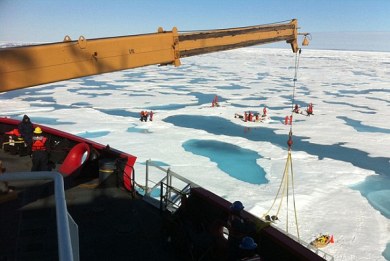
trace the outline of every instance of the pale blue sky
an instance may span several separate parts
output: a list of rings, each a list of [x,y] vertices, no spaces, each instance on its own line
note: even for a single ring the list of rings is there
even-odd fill
[[[180,31],[189,30],[223,28],[270,23],[297,18],[302,31],[309,32],[314,35],[325,32],[355,32],[368,34],[376,32],[387,32],[390,36],[390,0],[253,0],[197,0],[191,1],[165,0],[62,0],[0,0],[0,42],[12,41],[19,42],[53,42],[62,41],[65,35],[69,35],[73,39],[77,39],[81,34],[87,38],[94,38],[155,32],[160,25],[168,31],[175,25]],[[362,35],[362,40],[368,42],[367,36]]]

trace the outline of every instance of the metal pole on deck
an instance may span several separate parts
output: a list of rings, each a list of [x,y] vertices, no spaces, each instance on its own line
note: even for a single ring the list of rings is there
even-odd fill
[[[171,199],[171,189],[170,189],[172,186],[172,177],[170,173],[170,166],[167,170],[167,196],[168,199]]]
[[[148,183],[149,177],[148,179],[149,173],[149,162],[152,160],[150,159],[148,160],[146,160],[146,173],[145,180],[146,178],[145,183],[145,195],[149,195],[149,190]]]
[[[67,208],[66,201],[64,186],[63,177],[59,172],[39,171],[37,172],[25,172],[5,173],[0,176],[0,181],[9,181],[32,180],[52,180],[54,183],[54,189],[55,193],[54,196],[55,202],[57,227],[58,249],[59,261],[75,261],[79,260],[78,246],[72,244],[70,228]],[[74,227],[77,231],[77,226],[75,223]]]

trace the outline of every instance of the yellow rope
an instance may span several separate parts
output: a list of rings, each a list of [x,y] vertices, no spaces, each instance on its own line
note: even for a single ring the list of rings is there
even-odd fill
[[[281,196],[280,200],[280,204],[277,211],[276,216],[278,216],[282,205],[283,199],[285,195],[286,189],[288,192],[288,186],[285,186],[289,183],[287,182],[288,176],[288,171],[286,171],[287,169],[287,162],[285,168],[285,169],[282,181],[281,181],[283,185],[282,195]]]
[[[263,219],[266,215],[270,214],[269,213],[272,209],[275,204],[276,201],[280,193],[282,186],[283,184],[284,186],[284,181],[283,183],[285,176],[285,171],[284,174],[282,178],[282,180],[278,189],[278,191],[270,208],[263,216]],[[287,162],[286,165],[285,170],[287,166]],[[285,189],[283,186],[283,190]],[[279,205],[279,209],[280,211],[280,207]],[[279,210],[277,213],[278,215]]]
[[[286,202],[287,206],[286,217],[286,232],[288,232],[289,206],[289,168],[291,168],[291,183],[293,198],[294,215],[298,239],[300,239],[299,230],[298,220],[297,215],[295,199],[294,180],[293,173],[293,169],[291,151],[289,148],[287,160],[285,166],[284,173],[278,191],[270,208],[263,216],[263,219],[272,210],[279,196],[280,196],[280,199],[278,208],[276,214],[276,216],[278,216],[282,206],[283,200],[286,194]]]
[[[282,179],[277,193],[271,206],[267,212],[263,215],[263,219],[266,215],[268,215],[274,206],[282,190],[281,198],[280,196],[280,201],[276,215],[276,216],[279,214],[283,200],[284,195],[286,190],[286,184],[285,179],[288,178],[288,162],[287,160],[285,167],[284,173]]]
[[[286,232],[288,232],[289,206],[289,168],[291,168],[291,182],[293,198],[294,215],[297,232],[298,241],[299,239],[300,241],[299,228],[297,214],[295,200],[294,180],[292,158],[291,154],[292,140],[292,122],[291,122],[288,145],[289,146],[287,159],[284,170],[283,176],[278,191],[272,204],[270,208],[263,216],[263,218],[268,215],[268,214],[272,209],[274,207],[275,203],[279,196],[281,191],[282,192],[278,209],[275,216],[278,216],[280,211],[285,193],[286,193],[286,202],[287,206],[286,217]],[[292,100],[292,107],[294,106],[295,92],[295,84],[297,80],[297,73],[299,65],[299,57],[301,53],[300,49],[296,56],[295,63],[295,67],[294,84]],[[291,112],[291,119],[293,115]]]
[[[288,225],[289,203],[289,193],[288,189],[289,187],[289,183],[288,166],[285,171],[286,172],[285,175],[287,176],[286,181],[287,192],[286,197],[287,210],[286,213],[286,232],[288,232]],[[288,153],[288,155],[286,165],[287,167],[289,162],[290,164],[291,160],[291,153],[289,148]]]
[[[294,208],[295,222],[297,231],[297,235],[298,239],[300,239],[299,230],[299,228],[297,214],[295,201],[295,197],[294,182],[294,178],[292,164],[291,153],[289,153],[291,165],[291,179],[293,194],[292,192],[293,196],[293,202]]]

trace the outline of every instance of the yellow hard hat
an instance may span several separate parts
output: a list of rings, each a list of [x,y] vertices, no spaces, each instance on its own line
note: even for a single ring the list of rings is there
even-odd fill
[[[41,128],[40,127],[36,127],[34,131],[34,134],[41,134],[42,132]]]

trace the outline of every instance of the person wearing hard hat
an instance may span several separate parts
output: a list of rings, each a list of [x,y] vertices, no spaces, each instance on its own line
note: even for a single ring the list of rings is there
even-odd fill
[[[32,148],[32,166],[31,171],[47,171],[49,170],[48,165],[48,156],[46,144],[47,140],[48,139],[44,136],[40,127],[37,127],[34,129],[32,141],[33,139]]]
[[[247,236],[243,238],[239,246],[239,247],[241,251],[241,257],[240,261],[261,261],[261,260],[260,256],[256,253],[257,248],[257,244],[252,237]]]
[[[227,223],[227,227],[229,231],[228,241],[229,255],[228,260],[237,260],[239,257],[239,251],[240,253],[239,245],[242,239],[247,233],[247,228],[245,220],[242,218],[241,213],[244,208],[243,204],[239,201],[235,201],[230,207],[230,212]]]

